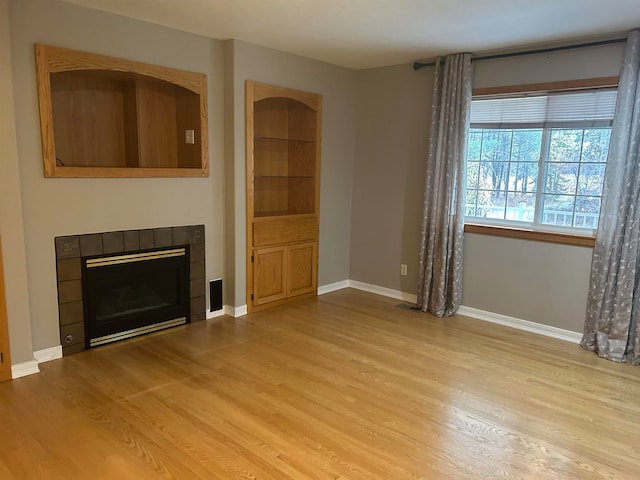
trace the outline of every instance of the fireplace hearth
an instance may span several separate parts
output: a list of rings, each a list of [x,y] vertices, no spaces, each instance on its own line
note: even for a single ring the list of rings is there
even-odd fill
[[[63,236],[55,238],[60,335],[64,356],[106,343],[173,326],[205,319],[205,242],[204,225],[183,226]]]

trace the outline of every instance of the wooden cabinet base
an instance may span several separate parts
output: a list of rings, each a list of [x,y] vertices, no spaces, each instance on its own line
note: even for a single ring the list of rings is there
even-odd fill
[[[274,302],[292,298],[296,298],[302,295],[315,295],[317,290],[317,245],[314,241],[307,243],[287,245],[256,249],[252,257],[253,271],[252,278],[253,282],[248,305],[255,307],[266,304],[274,305]]]

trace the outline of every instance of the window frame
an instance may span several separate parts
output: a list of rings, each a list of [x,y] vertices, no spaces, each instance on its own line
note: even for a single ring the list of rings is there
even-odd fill
[[[464,232],[469,233],[491,235],[512,238],[587,247],[593,247],[595,243],[595,232],[591,231],[581,232],[565,228],[559,228],[551,225],[542,229],[534,229],[521,226],[516,223],[499,221],[488,223],[468,221],[465,215],[464,224]],[[514,94],[533,94],[574,91],[603,88],[618,88],[619,76],[611,76],[577,80],[483,88],[473,88],[472,95],[474,99],[487,96]]]

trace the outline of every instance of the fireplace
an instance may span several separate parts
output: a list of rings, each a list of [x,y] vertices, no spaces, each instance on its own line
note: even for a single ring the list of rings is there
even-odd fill
[[[172,326],[204,320],[206,316],[205,267],[205,225],[187,225],[148,229],[117,231],[60,236],[55,238],[55,247],[57,271],[58,311],[61,344],[65,356],[105,343]]]
[[[85,344],[87,348],[189,322],[189,254],[188,247],[181,248],[146,251],[123,255],[112,255],[83,258],[83,294],[85,329]]]

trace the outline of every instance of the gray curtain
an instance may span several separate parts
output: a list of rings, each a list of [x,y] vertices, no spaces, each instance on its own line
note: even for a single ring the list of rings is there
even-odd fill
[[[620,77],[618,97],[612,130],[609,154],[606,169],[600,218],[593,257],[585,328],[581,346],[613,361],[640,364],[640,331],[638,325],[638,311],[640,307],[640,170],[638,150],[640,139],[640,30],[635,30],[629,35]]]
[[[437,59],[436,65],[429,152],[427,162],[420,256],[419,261],[417,305],[423,311],[427,311],[439,317],[453,315],[460,305],[462,294],[462,265],[463,251],[465,163],[469,122],[469,116],[472,88],[471,54],[455,54]]]

